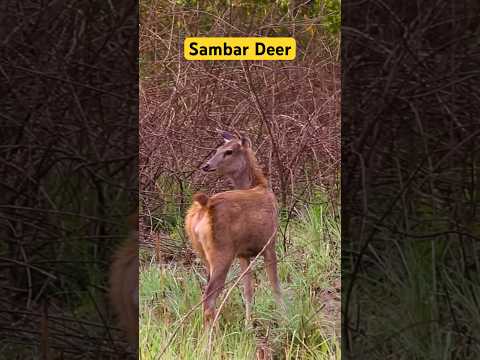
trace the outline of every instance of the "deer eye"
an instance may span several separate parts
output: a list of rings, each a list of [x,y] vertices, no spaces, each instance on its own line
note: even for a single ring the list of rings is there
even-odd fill
[[[234,152],[231,150],[226,150],[224,154],[224,156],[230,155]]]

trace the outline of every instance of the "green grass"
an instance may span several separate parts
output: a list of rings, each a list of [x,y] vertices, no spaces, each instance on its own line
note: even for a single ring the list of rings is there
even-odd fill
[[[340,313],[333,315],[323,294],[340,275],[340,225],[329,206],[320,202],[301,208],[287,230],[288,243],[286,253],[278,240],[279,272],[287,308],[286,314],[277,310],[261,259],[255,267],[255,288],[253,312],[253,328],[245,328],[244,318],[245,314],[240,288],[234,290],[222,310],[218,329],[215,333],[212,346],[211,359],[254,359],[258,347],[265,349],[277,359],[340,359],[339,321]],[[161,265],[146,261],[141,267],[140,280],[140,346],[141,358],[145,360],[156,359],[166,349],[161,359],[207,359],[208,332],[204,331],[201,306],[191,311],[201,300],[201,290],[205,283],[203,264],[184,266],[180,262]],[[229,288],[239,274],[239,268],[236,263],[232,268],[227,279]],[[330,301],[336,309],[338,303]]]

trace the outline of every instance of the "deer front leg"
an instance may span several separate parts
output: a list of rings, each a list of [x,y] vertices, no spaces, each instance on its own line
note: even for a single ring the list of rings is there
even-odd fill
[[[242,280],[244,288],[244,297],[246,312],[246,317],[245,321],[247,327],[251,324],[252,317],[251,319],[252,305],[253,290],[252,283],[252,273],[250,268],[245,274]],[[248,267],[250,263],[250,259],[246,258],[239,258],[241,273],[243,274]]]
[[[206,326],[209,326],[215,317],[215,306],[216,300],[220,293],[223,289],[227,274],[233,260],[224,261],[215,263],[210,263],[210,273],[209,280],[204,293],[203,300],[203,304],[204,322]]]

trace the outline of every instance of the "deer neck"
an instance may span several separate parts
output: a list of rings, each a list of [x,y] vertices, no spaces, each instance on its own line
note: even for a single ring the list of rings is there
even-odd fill
[[[234,189],[243,190],[250,189],[260,185],[266,186],[266,180],[260,170],[256,168],[256,165],[249,161],[247,161],[247,165],[244,170],[238,172],[234,174],[230,178],[231,183]]]
[[[248,171],[244,171],[237,174],[236,174],[230,178],[231,183],[234,189],[243,190],[249,189],[255,187],[256,184],[255,184]]]

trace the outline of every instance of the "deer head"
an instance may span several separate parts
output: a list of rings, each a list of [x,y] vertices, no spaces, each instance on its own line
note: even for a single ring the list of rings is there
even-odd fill
[[[248,188],[257,185],[255,182],[255,174],[257,165],[251,147],[252,147],[250,139],[245,136],[238,138],[226,131],[222,131],[221,134],[224,142],[221,146],[217,148],[215,154],[200,168],[206,172],[211,172],[218,171],[221,175],[230,179],[236,188]]]

